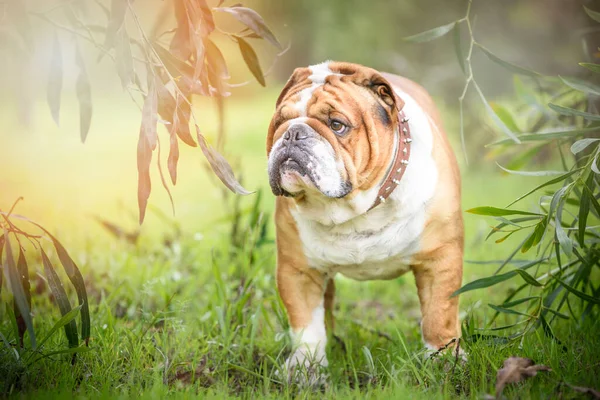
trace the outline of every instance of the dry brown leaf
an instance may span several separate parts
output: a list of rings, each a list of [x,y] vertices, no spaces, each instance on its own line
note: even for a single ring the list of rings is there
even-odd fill
[[[519,357],[510,357],[504,361],[503,367],[497,372],[496,391],[496,399],[499,399],[506,384],[519,382],[536,375],[540,371],[551,371],[551,368],[544,365],[538,365],[531,359]]]

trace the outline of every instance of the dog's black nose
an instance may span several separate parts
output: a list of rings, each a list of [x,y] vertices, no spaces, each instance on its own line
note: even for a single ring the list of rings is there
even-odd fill
[[[295,141],[302,140],[308,138],[307,126],[299,124],[294,124],[284,133],[283,138],[286,141]]]

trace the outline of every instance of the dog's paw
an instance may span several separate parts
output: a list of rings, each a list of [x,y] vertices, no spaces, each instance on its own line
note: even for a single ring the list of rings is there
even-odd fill
[[[451,341],[441,346],[435,346],[428,343],[425,344],[426,347],[425,356],[426,359],[440,360],[444,355],[450,355],[454,359],[464,365],[467,361],[467,354],[461,346],[460,343],[460,339],[452,339]]]
[[[328,363],[324,349],[317,348],[312,350],[306,347],[302,347],[294,351],[284,364],[282,374],[285,378],[288,384],[295,384],[304,387],[318,388],[326,386],[328,381],[328,375],[326,370]]]

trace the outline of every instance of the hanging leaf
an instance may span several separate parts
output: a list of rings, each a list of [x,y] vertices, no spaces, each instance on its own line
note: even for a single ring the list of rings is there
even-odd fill
[[[600,121],[600,115],[586,112],[578,110],[572,108],[564,107],[549,103],[548,106],[553,110],[558,113],[562,115],[569,116],[580,116],[587,120]]]
[[[598,167],[598,156],[596,156],[592,162],[591,165],[591,169],[594,173],[599,174],[600,174],[600,170]]]
[[[576,154],[584,150],[589,146],[594,143],[598,141],[600,141],[600,139],[594,138],[586,138],[588,139],[583,139],[579,140],[572,144],[571,148],[570,149],[573,154]]]
[[[590,82],[585,81],[581,79],[572,77],[565,77],[559,76],[563,83],[572,88],[578,91],[595,95],[600,95],[600,86],[594,84]]]
[[[494,54],[489,50],[483,46],[479,44],[478,46],[490,60],[500,65],[506,69],[514,73],[534,77],[538,77],[542,75],[534,71],[524,68],[503,60]]]
[[[204,137],[201,133],[199,127],[195,124],[198,142],[213,171],[226,187],[227,187],[233,192],[242,195],[247,195],[253,193],[243,188],[236,178],[231,167],[224,157],[211,147],[206,141]]]
[[[145,99],[142,111],[142,124],[141,129],[146,137],[152,151],[156,148],[157,136],[158,110],[158,97],[155,79],[151,78],[149,81],[148,93]]]
[[[600,73],[600,64],[588,63],[579,63],[579,65],[584,67],[596,73]]]
[[[62,283],[55,270],[43,249],[40,249],[46,277],[47,277],[48,285],[51,291],[63,317],[69,313],[72,309],[70,302]],[[72,320],[64,326],[65,332],[69,343],[69,347],[77,347],[79,343],[76,322]]]
[[[548,223],[546,218],[545,218],[537,224],[534,230],[523,244],[520,249],[522,253],[525,253],[540,242],[545,232]]]
[[[462,287],[450,296],[453,297],[465,292],[488,287],[495,285],[499,283],[507,280],[517,275],[521,275],[522,277],[526,274],[524,270],[532,267],[541,263],[547,259],[539,259],[525,265],[521,267],[517,270],[513,270],[502,274],[489,276],[484,278],[478,279],[467,284]],[[538,284],[535,286],[542,286],[533,278],[532,279]],[[529,277],[531,276],[527,274]]]
[[[498,116],[494,111],[486,99],[478,85],[473,81],[474,86],[480,97],[488,114],[498,127],[500,127],[501,131],[509,137],[512,142],[516,143],[520,143],[519,139],[506,125]]]
[[[230,95],[224,83],[225,80],[230,78],[227,66],[224,58],[222,54],[215,44],[209,39],[205,39],[205,45],[207,53],[208,76],[210,84],[215,88],[217,96],[226,97]]]
[[[173,216],[175,216],[175,207],[172,195],[165,178],[164,175],[161,164],[161,151],[160,140],[158,140],[157,143],[157,149],[158,147],[157,156],[157,166],[162,185],[168,195],[172,209]]]
[[[495,216],[518,215],[525,215],[544,216],[538,213],[533,213],[519,210],[515,210],[505,209],[493,207],[484,206],[482,207],[476,207],[465,211],[472,214],[491,216]]]
[[[153,47],[161,59],[169,73],[175,78],[177,85],[184,94],[191,94],[210,95],[206,89],[208,85],[204,85],[203,82],[197,80],[193,80],[194,69],[190,65],[175,57],[167,50],[161,46],[155,43]]]
[[[582,168],[578,168],[558,177],[544,183],[536,187],[525,194],[521,196],[509,204],[507,207],[509,207],[526,197],[530,195],[540,189],[547,186],[564,181],[566,179],[572,175],[580,171],[581,171]]]
[[[260,66],[258,58],[255,52],[249,43],[239,36],[235,36],[237,41],[244,60],[250,71],[260,84],[264,87],[266,83],[264,77],[262,70]]]
[[[583,6],[583,7],[585,11],[591,19],[592,18],[594,21],[599,22],[600,22],[600,12],[597,12],[590,9],[585,6]]]
[[[177,166],[179,158],[179,151],[178,140],[175,132],[171,132],[170,137],[170,148],[167,163],[170,176],[173,185],[175,185],[177,180]],[[175,120],[178,120],[177,116]]]
[[[510,174],[518,175],[523,176],[546,176],[563,175],[565,171],[555,171],[551,170],[543,171],[521,171],[513,170],[505,168],[499,164],[497,162],[496,165],[504,171]]]
[[[262,17],[255,11],[249,8],[243,7],[221,7],[214,10],[225,12],[230,14],[257,34],[282,51],[283,48],[271,31],[266,25]]]
[[[115,40],[120,29],[123,27],[128,6],[129,6],[129,0],[112,0],[111,4],[110,17],[106,30],[106,34],[104,46],[108,49],[112,48],[115,44]]]
[[[463,73],[466,74],[465,57],[463,53],[461,39],[461,33],[460,29],[461,25],[460,23],[455,23],[454,28],[454,37],[453,35],[455,53],[460,67]]]
[[[449,32],[454,28],[457,23],[455,20],[454,22],[441,26],[432,29],[410,36],[403,38],[403,40],[411,42],[427,42],[438,38],[443,36]]]
[[[169,49],[174,55],[182,60],[186,61],[190,58],[193,49],[191,43],[190,30],[186,8],[184,2],[186,0],[174,0],[173,2],[175,15],[177,23],[177,27],[174,35],[170,43]]]
[[[76,43],[75,48],[75,56],[76,64],[79,69],[79,74],[76,83],[76,93],[79,104],[80,112],[80,135],[82,143],[85,143],[91,124],[92,110],[91,87],[85,64],[78,45]]]
[[[28,297],[24,290],[20,276],[16,266],[11,246],[10,239],[8,235],[8,231],[4,228],[4,245],[6,262],[2,268],[16,304],[25,323],[30,338],[32,349],[36,350],[36,339],[29,305],[28,304]]]
[[[60,45],[56,32],[54,32],[53,47],[49,72],[49,76],[47,92],[47,99],[53,119],[57,125],[59,125],[61,100],[62,84],[63,76],[62,57]]]
[[[584,128],[565,130],[554,131],[543,133],[527,133],[517,136],[517,139],[521,142],[527,142],[544,141],[565,138],[571,138],[588,134],[600,131],[600,127],[592,127],[588,128]],[[508,144],[514,144],[514,140],[510,139],[503,139],[489,144],[485,147]]]
[[[144,220],[148,200],[151,190],[150,167],[152,156],[152,149],[148,141],[148,138],[144,130],[144,122],[142,122],[142,126],[140,130],[138,141],[137,154],[138,184],[138,197],[139,219],[140,226]]]
[[[177,102],[167,87],[157,82],[158,113],[163,120],[169,122],[168,127],[169,132],[178,135],[181,140],[192,147],[196,147],[196,143],[191,135],[189,127],[189,122],[191,115],[191,108],[188,102],[180,99],[180,95],[176,92]]]
[[[583,190],[581,194],[581,198],[579,207],[578,220],[578,238],[580,246],[584,247],[585,233],[587,226],[587,218],[588,218],[591,200],[589,195],[587,191]],[[592,186],[594,182],[594,178],[593,174],[589,174],[586,183],[586,187]]]
[[[581,299],[585,300],[597,305],[600,305],[600,298],[596,296],[591,296],[569,285],[563,281],[557,276],[554,276],[554,279],[558,282],[566,289],[573,294]]]
[[[22,248],[19,248],[19,255],[17,263],[17,269],[26,298],[29,309],[31,310],[31,297],[29,276],[29,272],[27,262]],[[19,337],[19,341],[21,348],[24,345],[23,340],[27,327],[24,316],[21,313],[15,300],[14,306],[14,310],[18,331]]]
[[[134,82],[135,76],[132,51],[131,46],[130,39],[125,26],[123,26],[118,33],[115,51],[116,51],[115,62],[116,62],[117,72],[120,78],[123,89]]]

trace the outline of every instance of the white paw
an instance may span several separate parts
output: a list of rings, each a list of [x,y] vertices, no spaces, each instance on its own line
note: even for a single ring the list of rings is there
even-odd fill
[[[284,365],[284,375],[287,379],[288,383],[293,384],[297,384],[303,387],[319,387],[326,384],[328,376],[326,370],[328,363],[325,352],[324,346],[317,346],[312,348],[308,346],[304,345],[294,351],[290,357],[286,361]]]

